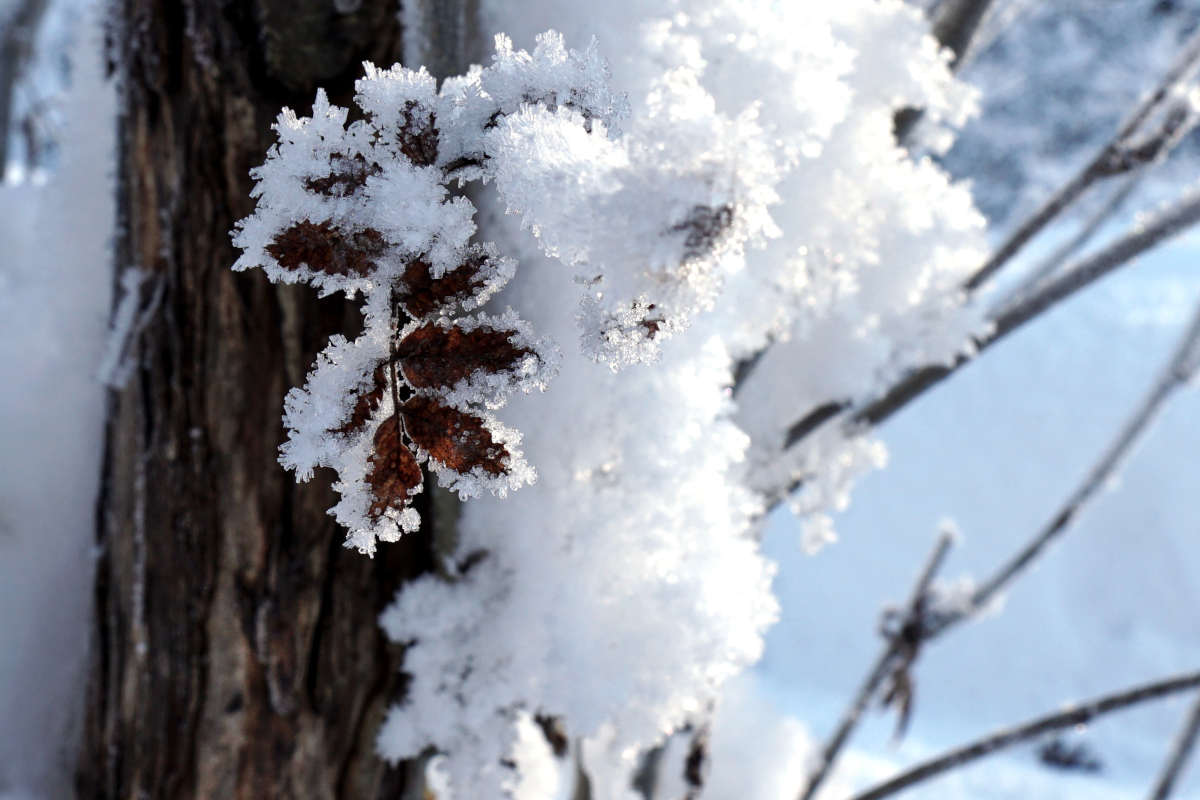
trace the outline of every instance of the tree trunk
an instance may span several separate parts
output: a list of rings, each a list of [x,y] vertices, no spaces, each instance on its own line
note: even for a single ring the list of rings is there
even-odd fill
[[[306,111],[319,84],[335,102],[348,105],[364,58],[386,65],[398,60],[401,35],[395,0],[256,0],[249,2],[117,0],[110,32],[113,62],[122,82],[118,175],[118,267],[139,266],[162,293],[135,341],[137,367],[127,385],[111,397],[98,521],[98,557],[88,709],[76,783],[82,798],[367,798],[399,796],[405,777],[374,756],[374,734],[388,705],[401,690],[400,652],[383,637],[375,619],[403,581],[431,569],[429,537],[423,532],[382,548],[374,561],[342,548],[343,533],[325,512],[334,503],[328,473],[300,486],[276,463],[284,393],[300,383],[330,333],[347,330],[359,316],[340,296],[319,300],[310,287],[271,286],[259,270],[234,275],[229,230],[252,209],[248,169],[263,161],[281,105]]]

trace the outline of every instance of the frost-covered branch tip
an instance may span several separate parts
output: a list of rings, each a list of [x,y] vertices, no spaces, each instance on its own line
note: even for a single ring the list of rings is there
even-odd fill
[[[911,677],[908,673],[922,645],[929,616],[930,586],[955,540],[953,530],[944,530],[924,564],[915,583],[905,612],[893,614],[899,623],[889,634],[885,645],[867,676],[843,713],[836,729],[815,759],[806,783],[799,796],[799,800],[812,800],[823,783],[871,700],[890,677],[892,684],[888,692],[892,700],[899,700],[900,715],[898,733],[906,726],[911,696]],[[909,689],[902,698],[896,690],[906,685]]]
[[[568,51],[557,33],[541,35],[532,54],[516,50],[500,35],[492,64],[445,81],[440,91],[427,71],[367,66],[354,98],[364,117],[347,125],[348,113],[318,93],[310,118],[285,109],[275,127],[280,139],[254,173],[257,211],[239,223],[233,241],[245,251],[233,268],[261,267],[275,282],[309,282],[323,293],[363,294],[364,333],[354,342],[336,336],[318,358],[305,387],[288,394],[285,419],[290,433],[280,461],[306,479],[317,465],[336,468],[341,500],[332,512],[349,531],[349,544],[371,553],[376,540],[392,540],[420,524],[411,500],[421,489],[421,462],[428,462],[443,484],[469,498],[486,489],[501,495],[535,477],[517,447],[521,437],[490,415],[513,389],[544,388],[557,358],[515,314],[472,314],[514,275],[515,264],[492,244],[473,243],[475,207],[468,198],[449,194],[451,181],[493,183],[509,212],[519,214],[544,251],[572,267],[583,288],[579,315],[585,352],[614,368],[654,358],[662,340],[685,327],[691,315],[711,302],[717,288],[716,263],[766,223],[748,168],[729,166],[745,161],[753,114],[731,121],[711,114],[687,115],[687,102],[664,89],[647,121],[631,136],[614,136],[625,102],[608,90],[606,67],[594,49]]]

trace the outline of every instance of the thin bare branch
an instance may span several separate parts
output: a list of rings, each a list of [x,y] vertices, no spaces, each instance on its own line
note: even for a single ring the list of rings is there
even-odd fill
[[[800,800],[811,800],[827,776],[842,748],[861,718],[862,714],[888,675],[892,673],[897,660],[902,657],[903,648],[899,637],[893,637],[883,649],[850,704],[844,712],[835,731],[826,744],[800,796]],[[953,542],[953,535],[945,531],[940,537],[925,563],[914,585],[909,601],[906,615],[914,621],[920,618],[930,585]]]
[[[910,614],[914,616],[918,614],[928,595],[929,588],[950,549],[954,545],[955,535],[952,530],[942,530],[934,549],[928,558],[914,586],[909,599],[908,608]]]
[[[1200,672],[1191,672],[1097,698],[1078,706],[1070,707],[1063,711],[1040,717],[1012,728],[1001,730],[910,768],[899,775],[873,788],[854,796],[851,800],[879,800],[944,772],[961,766],[1015,744],[1035,738],[1049,732],[1089,722],[1099,716],[1134,705],[1200,687]]]
[[[1011,306],[1027,297],[1040,286],[1090,241],[1100,228],[1118,212],[1149,171],[1149,164],[1137,169],[1124,178],[1121,184],[1079,229],[1074,235],[1056,249],[1027,275],[1003,300],[995,304],[994,313]]]
[[[1047,282],[1033,294],[1005,310],[993,320],[992,330],[974,341],[974,348],[977,355],[1050,308],[1164,241],[1181,233],[1200,220],[1200,193],[1190,195],[1148,224],[1144,225],[1063,272],[1059,277]],[[926,366],[908,373],[878,397],[861,406],[850,415],[849,422],[854,425],[877,426],[917,397],[955,372],[971,359],[961,354],[953,363]],[[826,403],[792,425],[785,436],[784,450],[790,449],[838,413],[852,409],[851,400]],[[778,494],[776,502],[780,502],[796,487],[792,486]]]
[[[991,331],[973,341],[976,355],[1063,300],[1120,267],[1165,240],[1179,234],[1200,220],[1200,192],[1185,198],[1159,217],[1063,272],[1059,277],[1047,283],[1033,295],[1021,301],[994,319]],[[823,425],[841,416],[841,423],[854,427],[877,426],[929,389],[954,373],[972,359],[960,354],[952,364],[929,365],[906,374],[882,394],[855,410],[850,400],[831,401],[811,411],[791,426],[785,435],[784,450],[794,447]],[[766,493],[768,513],[788,498],[804,479],[794,477],[788,485],[782,485]]]
[[[758,366],[766,352],[775,342],[770,339],[767,344],[750,356],[740,360],[734,365],[731,389],[735,397],[744,386],[748,378]]]
[[[971,597],[970,609],[940,618],[927,634],[932,637],[984,607],[1039,556],[1049,544],[1065,532],[1086,504],[1102,489],[1161,410],[1168,398],[1194,375],[1200,350],[1200,308],[1198,308],[1167,365],[1139,406],[1080,484],[1034,538],[990,578],[978,587]]]
[[[1176,782],[1186,765],[1200,735],[1200,696],[1198,696],[1176,737],[1167,759],[1150,795],[1148,800],[1166,800],[1170,797]]]
[[[1051,542],[1063,533],[1085,505],[1106,483],[1159,412],[1168,397],[1194,374],[1200,361],[1200,311],[1199,307],[1163,372],[1134,413],[1081,483],[1050,520],[1029,543],[975,591],[967,608],[956,613],[929,615],[923,605],[927,588],[950,543],[948,536],[943,536],[917,583],[908,607],[907,622],[901,629],[909,632],[909,636],[891,636],[824,750],[801,798],[809,800],[825,777],[866,706],[885,678],[896,670],[898,662],[907,657],[910,664],[922,644],[940,635],[948,628],[972,616],[987,605],[996,595],[1035,560]]]
[[[995,329],[989,337],[988,345],[1001,338],[1054,305],[1162,242],[1179,234],[1200,221],[1200,192],[1193,192],[1151,221],[1064,272],[1061,276],[1048,282],[1030,297],[1005,310],[995,318]]]
[[[591,781],[584,764],[583,747],[583,741],[578,739],[573,751],[574,771],[574,786],[571,796],[572,800],[592,800],[593,795]]]
[[[1191,194],[1152,221],[1064,271],[1060,276],[1048,282],[1031,296],[1006,310],[993,320],[993,330],[975,341],[976,352],[981,352],[1060,302],[1164,241],[1181,233],[1200,220],[1200,194]],[[901,379],[889,390],[854,413],[851,419],[857,424],[877,425],[928,389],[954,372],[969,360],[963,355],[951,365],[930,366],[913,372]],[[787,448],[800,439],[788,433]]]
[[[990,278],[1034,237],[1100,179],[1120,173],[1129,156],[1131,140],[1181,84],[1190,79],[1200,64],[1200,32],[1196,32],[1185,44],[1176,60],[1154,89],[1145,95],[1109,141],[1081,170],[1061,187],[1035,212],[1012,232],[1004,242],[993,254],[963,285],[969,291],[975,290]],[[1147,146],[1149,159],[1160,157],[1178,141],[1177,126],[1170,124],[1169,120],[1158,133],[1136,146],[1139,150]]]

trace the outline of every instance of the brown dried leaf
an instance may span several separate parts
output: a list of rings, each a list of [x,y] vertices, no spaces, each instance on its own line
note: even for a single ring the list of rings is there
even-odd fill
[[[505,445],[494,441],[491,434],[484,426],[483,418],[442,404],[435,398],[417,395],[405,402],[402,408],[407,433],[417,445],[429,453],[432,459],[461,474],[467,473],[478,466],[490,475],[497,476],[505,473],[510,455]]]
[[[372,387],[360,394],[351,415],[345,424],[332,432],[349,435],[358,432],[367,422],[382,400],[386,387],[387,363],[382,363],[375,370],[372,376]]]
[[[436,118],[432,111],[426,112],[417,102],[409,100],[405,104],[406,122],[402,125],[398,135],[401,152],[416,166],[429,166],[435,163],[438,155],[439,133],[435,126]]]
[[[411,316],[418,319],[429,316],[454,304],[469,299],[480,291],[486,283],[483,269],[489,262],[488,256],[482,252],[474,252],[469,255],[459,267],[446,272],[439,278],[430,277],[430,263],[417,258],[408,264],[401,278],[405,287],[398,298]]]
[[[422,471],[413,454],[401,439],[396,416],[392,415],[381,424],[374,437],[374,452],[370,458],[370,467],[365,481],[371,488],[373,501],[368,510],[368,517],[377,522],[389,508],[397,510],[403,509],[409,502],[410,493],[422,483]]]
[[[480,370],[495,374],[513,370],[524,356],[533,354],[532,350],[514,345],[509,339],[517,332],[483,326],[467,331],[455,325],[445,329],[432,321],[410,332],[397,346],[396,355],[405,378],[413,388],[423,389],[451,387]]]
[[[346,235],[328,220],[318,224],[304,219],[282,232],[264,249],[285,269],[294,270],[306,265],[312,270],[329,274],[366,276],[374,267],[376,258],[384,252],[388,245],[382,234],[377,230],[369,228]]]
[[[364,186],[368,177],[379,174],[383,171],[378,163],[368,163],[362,154],[356,154],[352,159],[335,153],[331,158],[331,172],[326,176],[319,178],[307,178],[304,183],[305,188],[310,191],[332,197],[344,197],[352,194]]]

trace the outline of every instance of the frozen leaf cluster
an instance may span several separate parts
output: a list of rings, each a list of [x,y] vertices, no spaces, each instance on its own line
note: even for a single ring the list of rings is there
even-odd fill
[[[454,177],[470,176],[487,157],[476,148],[487,127],[536,95],[541,103],[562,95],[598,118],[608,113],[603,94],[583,81],[592,65],[549,38],[533,57],[507,51],[486,79],[481,71],[437,94],[433,79],[423,71],[368,69],[355,97],[364,117],[347,125],[348,109],[331,106],[319,92],[310,118],[285,110],[276,126],[280,140],[255,173],[256,213],[239,223],[234,242],[245,251],[234,268],[262,267],[273,281],[310,283],[322,291],[362,295],[364,332],[354,341],[336,335],[320,355],[303,388],[290,391],[284,407],[289,436],[280,461],[306,479],[318,465],[335,468],[341,500],[330,512],[348,529],[348,544],[370,554],[377,540],[392,541],[421,523],[411,501],[423,486],[421,463],[428,464],[444,485],[466,498],[487,490],[501,496],[535,478],[519,449],[520,435],[492,415],[513,390],[543,389],[557,359],[553,349],[511,310],[495,316],[477,310],[512,277],[515,265],[492,245],[473,243],[475,206],[447,190]]]
[[[764,178],[770,167],[752,109],[732,119],[715,113],[691,75],[671,74],[655,88],[652,112],[638,118],[627,135],[617,131],[626,101],[609,90],[608,71],[593,46],[581,52],[566,50],[561,36],[547,32],[530,52],[516,50],[505,36],[497,36],[493,62],[438,85],[425,70],[367,68],[354,97],[363,117],[349,123],[349,113],[318,94],[309,118],[285,109],[276,126],[280,140],[255,174],[256,213],[239,223],[234,242],[245,251],[233,268],[261,267],[273,281],[310,283],[321,291],[363,296],[364,333],[352,342],[336,336],[319,358],[304,387],[288,395],[282,463],[306,479],[318,465],[336,469],[341,500],[332,512],[349,531],[349,543],[366,553],[420,524],[411,500],[421,489],[420,463],[428,462],[444,485],[469,498],[486,489],[501,495],[534,479],[518,448],[520,436],[491,415],[513,389],[543,388],[553,360],[549,349],[517,316],[472,314],[513,277],[516,264],[490,244],[475,243],[475,205],[448,187],[473,181],[494,185],[501,204],[531,233],[541,251],[568,266],[578,297],[567,302],[575,311],[585,354],[614,368],[656,358],[661,344],[716,300],[724,267],[749,242],[770,234]]]

